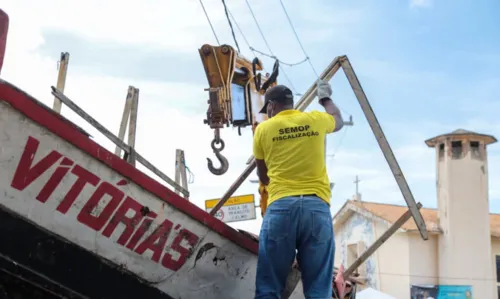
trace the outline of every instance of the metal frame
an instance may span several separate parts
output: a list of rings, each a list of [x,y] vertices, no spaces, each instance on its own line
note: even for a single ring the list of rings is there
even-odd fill
[[[386,159],[395,179],[408,206],[409,211],[415,222],[421,235],[424,240],[428,240],[428,234],[425,223],[401,169],[377,119],[373,110],[366,96],[347,56],[343,55],[335,58],[320,76],[321,80],[329,81],[341,67],[342,68],[362,109],[376,139]],[[209,214],[214,215],[224,204],[247,178],[256,167],[255,159],[252,157],[248,166],[232,185]],[[296,105],[295,109],[304,111],[307,107],[316,97],[316,83],[314,83],[305,93]]]

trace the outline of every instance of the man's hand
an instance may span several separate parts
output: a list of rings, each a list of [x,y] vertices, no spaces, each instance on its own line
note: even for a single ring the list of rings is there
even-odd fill
[[[344,124],[342,116],[340,111],[336,105],[333,102],[331,98],[332,93],[332,89],[329,83],[322,80],[318,80],[317,85],[317,93],[320,104],[324,107],[326,112],[334,117],[335,121],[335,127],[333,131],[336,132],[343,128]]]
[[[318,80],[317,83],[317,95],[320,102],[321,103],[323,99],[327,98],[331,98],[332,93],[332,89],[330,84],[327,82],[322,80]]]

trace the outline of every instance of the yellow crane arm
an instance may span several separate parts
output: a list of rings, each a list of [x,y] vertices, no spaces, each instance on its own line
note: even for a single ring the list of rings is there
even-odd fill
[[[207,158],[208,169],[215,175],[222,175],[228,170],[229,164],[227,159],[220,153],[225,147],[224,141],[220,137],[220,131],[223,127],[232,125],[239,127],[252,126],[257,122],[265,120],[267,116],[258,115],[258,112],[263,105],[262,96],[267,88],[276,84],[279,63],[276,62],[271,75],[267,74],[263,76],[259,71],[263,70],[262,62],[257,58],[250,61],[237,52],[230,45],[213,46],[205,43],[199,50],[199,52],[209,85],[208,91],[209,95],[207,117],[204,122],[214,129],[214,139],[210,145],[221,165],[219,168],[214,167],[211,159]]]

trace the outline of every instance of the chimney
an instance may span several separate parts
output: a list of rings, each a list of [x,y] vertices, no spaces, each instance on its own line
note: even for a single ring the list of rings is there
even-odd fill
[[[495,137],[459,129],[448,134],[444,134],[425,141],[426,144],[434,149],[436,154],[438,214],[438,224],[442,232],[438,237],[438,284],[443,285],[469,284],[473,287],[474,298],[496,298],[496,282],[493,269],[494,262],[491,257],[491,243],[490,220],[488,193],[488,175],[487,146],[497,141]],[[463,280],[464,272],[469,279]]]

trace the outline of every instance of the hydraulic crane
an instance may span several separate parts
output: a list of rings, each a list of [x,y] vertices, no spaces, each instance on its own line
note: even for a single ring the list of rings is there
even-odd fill
[[[220,152],[224,149],[224,142],[220,137],[220,130],[225,126],[237,126],[240,134],[242,127],[251,126],[253,133],[259,123],[267,119],[267,115],[258,113],[264,103],[263,95],[268,88],[276,85],[279,72],[279,61],[276,60],[271,74],[267,73],[263,75],[263,63],[256,57],[251,62],[228,45],[216,46],[205,44],[199,50],[209,85],[208,91],[209,95],[207,117],[204,122],[214,129],[214,138],[210,146],[222,166],[215,168],[211,159],[207,158],[209,170],[216,175],[222,175],[228,170],[229,162]],[[265,185],[259,182],[260,205],[262,214],[266,211],[268,195]]]
[[[219,168],[214,167],[212,160],[207,157],[208,168],[214,175],[222,175],[227,172],[230,162],[220,153],[226,145],[220,136],[220,128],[232,126],[237,127],[241,136],[241,128],[251,126],[254,130],[258,123],[268,119],[266,115],[259,114],[258,111],[263,104],[263,95],[269,87],[276,85],[279,67],[279,61],[275,62],[272,74],[262,74],[263,68],[262,62],[256,57],[251,62],[228,45],[214,46],[205,44],[198,50],[205,70],[209,86],[206,90],[209,94],[207,117],[203,122],[214,129],[214,138],[210,145],[221,165]]]

